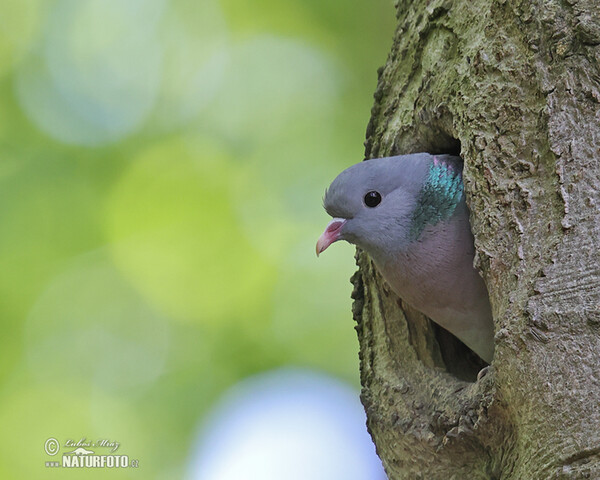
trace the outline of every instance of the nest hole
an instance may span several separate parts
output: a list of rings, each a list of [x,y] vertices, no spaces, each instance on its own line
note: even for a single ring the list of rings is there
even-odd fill
[[[452,334],[443,328],[431,321],[433,328],[433,333],[441,354],[443,365],[439,365],[449,373],[461,380],[472,382],[476,381],[478,373],[489,365],[468,347]]]
[[[437,344],[443,364],[438,366],[443,368],[449,373],[462,380],[474,382],[477,378],[479,371],[489,365],[456,337],[445,329],[432,322],[431,334],[435,337],[435,342],[428,342],[430,345]],[[425,150],[433,154],[448,154],[460,156],[461,152],[461,144],[460,140],[442,130],[430,128],[423,139],[427,146]]]

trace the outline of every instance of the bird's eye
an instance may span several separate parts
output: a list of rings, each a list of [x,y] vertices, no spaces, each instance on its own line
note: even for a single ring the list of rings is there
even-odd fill
[[[364,202],[367,207],[373,208],[380,204],[382,198],[379,192],[375,191],[370,191],[364,195]]]

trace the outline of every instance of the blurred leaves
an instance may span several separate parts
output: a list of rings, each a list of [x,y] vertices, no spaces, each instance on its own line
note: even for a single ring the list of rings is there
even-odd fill
[[[248,321],[253,328],[265,320],[259,308],[269,296],[273,278],[272,268],[245,239],[239,227],[230,202],[230,192],[236,173],[222,153],[206,144],[198,146],[190,153],[182,142],[167,142],[142,153],[116,185],[108,207],[109,240],[113,247],[116,262],[125,273],[146,295],[149,302],[154,303],[172,317],[187,320],[194,320],[217,326],[227,321],[234,321],[242,326]]]
[[[143,472],[110,472],[121,478],[176,478],[183,475],[194,429],[224,389],[250,374],[288,364],[319,368],[357,384],[357,346],[351,317],[348,279],[354,268],[352,246],[338,245],[317,261],[313,245],[328,220],[320,205],[324,189],[341,169],[359,160],[379,65],[383,64],[394,22],[393,6],[386,0],[348,5],[344,1],[151,0],[4,0],[0,5],[0,303],[3,331],[0,352],[0,424],[13,434],[0,444],[0,477],[45,478],[43,443],[48,438],[111,437],[144,466]]]

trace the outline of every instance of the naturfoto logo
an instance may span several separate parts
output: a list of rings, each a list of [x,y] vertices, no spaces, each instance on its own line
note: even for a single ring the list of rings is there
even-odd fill
[[[136,468],[140,465],[138,459],[130,459],[128,455],[116,455],[115,453],[121,446],[120,442],[112,441],[108,439],[100,439],[94,442],[83,438],[77,441],[68,438],[63,444],[62,461],[53,460],[45,462],[46,467],[79,468]],[[57,455],[61,449],[61,444],[56,438],[52,437],[47,439],[44,445],[44,450],[46,454],[53,457]]]

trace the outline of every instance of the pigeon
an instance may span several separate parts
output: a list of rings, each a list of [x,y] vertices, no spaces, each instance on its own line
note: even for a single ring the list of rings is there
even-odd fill
[[[475,248],[469,221],[469,211],[466,204],[462,179],[462,161],[458,156],[418,153],[366,160],[350,167],[337,176],[325,193],[323,204],[326,211],[333,218],[316,244],[317,256],[336,241],[344,240],[357,246],[368,254],[387,283],[400,298],[458,338],[486,362],[491,363],[494,351],[494,326],[487,288],[473,264]]]

